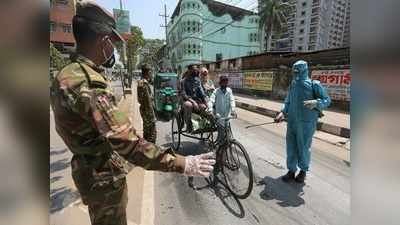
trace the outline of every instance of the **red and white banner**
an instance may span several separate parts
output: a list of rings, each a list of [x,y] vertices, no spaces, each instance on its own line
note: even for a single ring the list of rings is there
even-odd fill
[[[232,88],[242,88],[243,86],[243,73],[239,72],[222,72],[221,74],[220,72],[216,78],[216,83],[218,83],[219,77],[223,75],[227,76],[229,80],[229,82],[228,86]]]
[[[322,85],[326,88],[329,95],[333,100],[348,101],[352,100],[350,94],[351,78],[350,69],[345,69],[343,70],[318,70],[312,71],[311,79],[320,81]]]

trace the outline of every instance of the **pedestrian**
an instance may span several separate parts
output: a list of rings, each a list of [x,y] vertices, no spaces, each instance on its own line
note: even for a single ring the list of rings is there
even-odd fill
[[[299,183],[304,183],[308,169],[309,171],[311,153],[310,151],[313,135],[316,129],[318,119],[323,109],[325,109],[330,105],[331,101],[324,88],[319,81],[314,81],[309,78],[309,72],[307,62],[302,60],[300,60],[294,63],[293,68],[294,78],[289,88],[289,92],[285,100],[284,107],[275,119],[277,122],[281,122],[284,118],[288,118],[286,138],[287,159],[286,157],[288,173],[282,177],[283,181],[288,182],[294,180]],[[300,169],[299,175],[295,176],[295,175],[299,167]]]
[[[123,40],[116,30],[116,22],[110,13],[92,1],[81,1],[77,3],[76,14],[73,19],[73,32],[77,45],[76,50],[77,56],[75,60],[63,68],[56,76],[51,86],[50,98],[57,132],[73,154],[71,162],[71,171],[74,182],[81,196],[83,204],[87,205],[92,225],[127,225],[126,215],[127,197],[126,169],[127,161],[135,165],[150,170],[182,173],[187,176],[209,176],[215,162],[210,154],[206,154],[185,157],[174,153],[172,149],[164,149],[151,143],[137,136],[131,120],[117,107],[114,95],[104,76],[104,68],[111,68],[115,62],[114,57],[115,43]]]
[[[143,64],[141,69],[142,73],[142,76],[138,83],[137,91],[138,101],[140,105],[140,113],[142,118],[143,124],[143,137],[148,141],[155,144],[157,135],[156,126],[156,120],[154,108],[154,96],[153,96],[150,83],[152,79],[151,69],[147,64]]]

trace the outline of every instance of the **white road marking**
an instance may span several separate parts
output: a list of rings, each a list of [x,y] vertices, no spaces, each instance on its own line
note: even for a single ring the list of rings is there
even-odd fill
[[[87,214],[89,214],[88,211],[87,207],[82,204],[80,204],[78,208]],[[130,225],[139,225],[129,220],[127,220],[127,224]]]
[[[154,207],[154,172],[152,171],[145,171],[143,181],[142,205],[141,214],[141,225],[154,225],[155,212]]]

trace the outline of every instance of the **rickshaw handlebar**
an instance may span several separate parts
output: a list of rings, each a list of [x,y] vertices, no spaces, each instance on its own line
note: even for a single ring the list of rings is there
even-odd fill
[[[231,119],[237,119],[237,115],[236,114],[226,117],[216,117],[216,119],[223,120],[223,121],[227,121]]]

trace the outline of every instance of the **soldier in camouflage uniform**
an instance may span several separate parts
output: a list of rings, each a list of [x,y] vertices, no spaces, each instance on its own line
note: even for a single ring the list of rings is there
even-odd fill
[[[140,105],[140,113],[142,118],[143,124],[143,136],[146,140],[155,144],[157,135],[156,126],[156,121],[154,109],[154,97],[151,90],[150,80],[152,79],[151,74],[151,70],[148,65],[143,65],[141,69],[142,69],[142,78],[138,81],[138,85],[137,90],[138,101]]]
[[[136,133],[130,119],[118,108],[113,94],[104,75],[102,75],[103,67],[112,67],[113,63],[114,42],[123,40],[115,30],[115,22],[111,14],[93,2],[83,1],[77,4],[76,15],[73,20],[73,29],[75,38],[77,42],[77,55],[72,63],[63,68],[57,75],[51,85],[51,104],[54,114],[57,131],[73,154],[71,164],[73,180],[81,195],[83,203],[88,206],[91,221],[92,225],[126,225],[127,188],[126,177],[127,171],[126,167],[127,161],[135,165],[150,170],[182,173],[187,176],[209,176],[215,162],[210,155],[206,154],[186,157],[176,154],[170,149],[163,149],[139,137]]]

